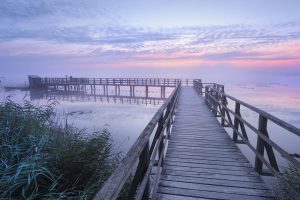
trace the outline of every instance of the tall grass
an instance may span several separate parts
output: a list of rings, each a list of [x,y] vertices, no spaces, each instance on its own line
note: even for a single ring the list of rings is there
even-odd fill
[[[55,103],[50,103],[44,106],[35,106],[26,100],[21,104],[16,103],[8,99],[0,104],[0,199],[91,199],[111,173],[120,159],[119,153],[113,153],[113,142],[110,133],[105,129],[88,134],[83,130],[78,129],[72,126],[62,127],[54,122],[54,111]],[[89,137],[83,137],[83,135],[89,135]]]

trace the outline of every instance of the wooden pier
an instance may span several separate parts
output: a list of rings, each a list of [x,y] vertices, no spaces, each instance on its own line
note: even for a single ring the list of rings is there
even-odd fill
[[[273,199],[273,196],[262,180],[228,135],[224,129],[207,106],[203,97],[200,97],[192,87],[182,87],[180,96],[178,102],[178,108],[172,129],[168,147],[163,166],[160,181],[157,192],[156,199],[168,200],[191,199],[241,199],[245,200],[266,199]]]
[[[160,98],[165,98],[166,88],[170,87],[174,88],[181,81],[178,79],[171,79],[149,78],[77,78],[72,76],[64,78],[55,78],[41,77],[34,75],[28,76],[30,89],[37,89],[52,90],[68,92],[85,92],[89,91],[90,95],[91,94],[97,95],[97,91],[101,90],[103,95],[109,95],[109,87],[114,89],[115,96],[120,96],[121,88],[128,88],[130,92],[129,95],[131,97],[135,96],[136,88],[139,87],[145,87],[145,98],[149,98],[149,88],[152,87],[160,88]]]
[[[272,175],[284,182],[286,181],[280,171],[274,151],[278,153],[299,171],[300,169],[299,155],[288,151],[278,145],[269,137],[268,122],[286,130],[288,134],[293,134],[300,137],[300,130],[276,117],[225,93],[224,86],[214,83],[204,83],[199,79],[194,79],[193,87],[182,87],[184,81],[180,81],[170,96],[158,110],[117,168],[95,196],[94,200],[113,200],[118,198],[123,187],[127,182],[130,186],[126,199],[137,199],[179,200],[214,199],[226,200],[243,199],[248,200],[275,199],[270,190],[261,179],[260,175],[266,174],[268,168],[268,175]],[[255,163],[253,167],[237,147],[235,143],[244,144],[254,153]],[[243,118],[242,106],[258,114],[258,123],[256,127]],[[256,147],[248,139],[248,134],[255,134],[257,138]],[[235,110],[228,108],[228,100],[235,105]],[[232,130],[231,138],[225,128]],[[294,193],[291,187],[289,192]],[[296,194],[296,199],[300,199]]]
[[[190,80],[170,79],[107,79],[65,78],[41,78],[33,75],[29,80],[31,88],[56,89],[66,91],[72,90],[78,91],[90,87],[91,95],[95,95],[96,87],[101,86],[105,92],[110,85],[119,91],[119,87],[130,87],[130,96],[135,96],[135,87],[142,86],[147,92],[150,87],[161,87],[161,98],[165,98],[164,94],[166,86],[175,88],[172,93],[159,108],[153,117],[132,146],[122,161],[95,196],[94,200],[116,200],[120,195],[122,190],[126,184],[127,191],[125,199],[131,200],[135,199],[182,200],[210,199],[229,200],[241,199],[246,200],[266,200],[274,199],[272,192],[261,179],[260,175],[272,175],[284,182],[287,181],[282,175],[275,155],[279,155],[300,171],[299,155],[294,152],[289,152],[274,142],[269,136],[268,122],[289,133],[300,137],[300,129],[276,117],[225,93],[225,86],[214,83],[204,83],[199,79]],[[255,157],[254,168],[235,144],[247,145]],[[245,108],[257,114],[257,125],[250,124],[243,116]],[[248,134],[254,134],[257,140],[255,145],[248,138]],[[234,105],[234,109],[228,107],[229,101]],[[288,190],[294,195],[293,189]],[[147,93],[144,98],[149,98]],[[109,94],[104,92],[103,96]],[[297,195],[295,199],[300,199]]]

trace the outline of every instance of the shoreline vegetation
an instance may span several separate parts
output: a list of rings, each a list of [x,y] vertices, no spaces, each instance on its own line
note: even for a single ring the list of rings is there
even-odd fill
[[[0,166],[0,199],[92,199],[105,181],[110,175],[121,159],[121,152],[115,153],[113,149],[114,144],[111,136],[107,129],[96,131],[89,135],[89,137],[82,137],[87,134],[85,131],[69,125],[65,127],[57,122],[55,122],[55,115],[54,108],[56,104],[50,101],[48,105],[40,106],[35,106],[27,100],[20,104],[13,102],[8,98],[0,104],[0,151],[1,155]]]

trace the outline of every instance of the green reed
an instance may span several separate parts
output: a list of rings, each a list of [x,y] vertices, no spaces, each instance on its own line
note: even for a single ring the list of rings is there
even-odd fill
[[[115,168],[120,159],[120,153],[114,153],[113,146],[113,141],[111,136],[107,129],[102,130],[89,133],[85,130],[81,130],[72,126],[62,127],[56,122],[54,108],[56,103],[49,103],[48,105],[40,106],[34,105],[28,101],[25,101],[20,104],[12,101],[9,98],[0,104],[0,199],[91,199],[99,189]]]

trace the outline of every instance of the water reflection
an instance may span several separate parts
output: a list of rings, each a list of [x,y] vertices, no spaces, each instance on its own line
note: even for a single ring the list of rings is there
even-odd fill
[[[84,92],[70,92],[58,91],[54,91],[48,92],[50,91],[36,90],[30,90],[30,100],[33,101],[42,99],[53,100],[61,102],[61,101],[78,102],[97,102],[108,103],[135,104],[140,105],[138,104],[143,104],[147,105],[150,104],[155,106],[158,105],[162,105],[164,102],[166,98],[154,97],[129,96],[123,95],[113,95],[95,94],[91,94]]]
[[[166,89],[165,94],[165,98],[160,98],[161,92],[159,88],[153,88],[149,88],[149,98],[144,97],[145,93],[141,88],[137,88],[135,92],[135,96],[129,96],[130,91],[125,89],[121,91],[120,95],[115,95],[112,87],[106,95],[101,94],[101,90],[97,92],[100,94],[91,94],[87,91],[71,92],[40,90],[30,90],[26,91],[16,90],[6,91],[0,88],[0,101],[3,101],[5,97],[10,96],[12,100],[19,102],[23,102],[23,99],[28,100],[37,105],[44,105],[51,101],[56,101],[59,103],[56,107],[57,117],[57,121],[64,123],[72,124],[76,127],[86,129],[91,132],[98,129],[107,128],[111,132],[116,144],[116,148],[123,151],[125,153],[130,147],[146,126],[160,106],[170,94],[173,88]]]

